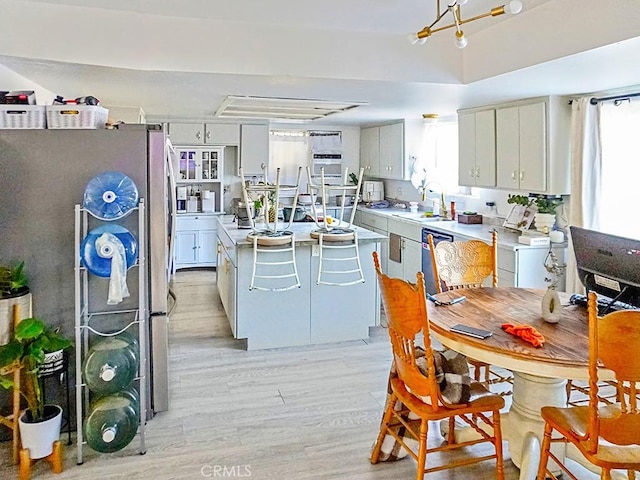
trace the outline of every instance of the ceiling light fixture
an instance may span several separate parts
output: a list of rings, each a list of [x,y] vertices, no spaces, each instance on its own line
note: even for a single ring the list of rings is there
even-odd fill
[[[436,18],[430,25],[426,26],[417,33],[411,34],[410,39],[411,43],[416,44],[416,43],[423,44],[426,42],[427,38],[438,32],[451,28],[455,28],[455,45],[459,48],[463,48],[468,44],[468,40],[462,30],[461,26],[467,23],[487,17],[491,16],[493,17],[502,15],[506,13],[515,14],[519,13],[523,7],[521,0],[512,0],[501,6],[492,8],[489,12],[472,17],[464,20],[461,15],[461,6],[466,4],[468,0],[454,0],[447,4],[446,8],[442,11],[440,0],[437,0],[437,7]],[[453,18],[453,23],[441,27],[433,28],[450,12]]]
[[[438,123],[439,117],[439,115],[435,113],[424,113],[423,115],[422,113],[423,120],[425,124],[434,124]]]

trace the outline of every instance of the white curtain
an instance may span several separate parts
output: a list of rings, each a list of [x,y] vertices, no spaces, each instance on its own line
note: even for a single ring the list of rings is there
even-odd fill
[[[569,224],[589,229],[598,230],[600,226],[599,211],[601,200],[602,164],[601,131],[600,121],[601,109],[600,104],[590,105],[590,97],[584,97],[573,101],[572,106],[571,131],[571,193],[569,215]],[[571,241],[569,241],[567,264],[566,287],[566,292],[585,292],[577,273],[577,267]]]
[[[625,100],[605,103],[601,106],[601,132],[603,164],[601,197],[599,207],[600,215],[599,224],[601,231],[611,234],[640,239],[640,223],[634,216],[635,207],[640,203],[640,189],[637,184],[640,174],[640,101]]]
[[[298,167],[304,167],[300,179],[300,192],[306,191],[306,175],[305,168],[308,164],[309,152],[309,147],[307,142],[307,138],[303,136],[292,135],[290,136],[271,136],[270,141],[270,156],[269,181],[274,182],[276,175],[276,169],[280,168],[280,184],[295,185],[298,173]]]

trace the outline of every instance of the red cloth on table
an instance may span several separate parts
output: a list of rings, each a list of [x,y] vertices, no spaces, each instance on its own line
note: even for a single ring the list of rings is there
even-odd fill
[[[534,327],[527,325],[517,325],[506,323],[502,325],[502,329],[508,333],[517,336],[521,338],[525,341],[530,343],[536,347],[542,347],[545,341],[544,336],[537,331]]]

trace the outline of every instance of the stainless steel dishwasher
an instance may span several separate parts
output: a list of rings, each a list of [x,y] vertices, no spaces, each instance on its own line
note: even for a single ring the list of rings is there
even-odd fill
[[[454,241],[453,235],[443,233],[427,228],[422,228],[422,270],[425,281],[425,287],[428,293],[433,294],[437,292],[436,284],[433,269],[431,255],[428,242],[428,236],[430,233],[433,237],[434,243],[435,245],[441,241]]]

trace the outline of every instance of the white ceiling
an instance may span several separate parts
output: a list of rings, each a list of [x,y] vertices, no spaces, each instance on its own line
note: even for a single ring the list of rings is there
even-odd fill
[[[526,8],[520,15],[483,19],[465,26],[470,45],[462,52],[453,47],[453,32],[439,32],[424,45],[409,46],[406,36],[433,21],[436,0],[228,0],[109,0],[0,0],[0,30],[5,41],[0,42],[0,64],[52,92],[71,98],[93,94],[108,106],[142,106],[150,120],[210,120],[226,95],[268,96],[361,102],[369,104],[327,118],[325,124],[360,124],[400,118],[418,118],[427,111],[451,116],[458,108],[551,94],[566,95],[613,90],[640,84],[640,9],[636,0],[617,0],[618,5],[629,9],[609,12],[600,0],[522,0]],[[490,0],[471,0],[463,9],[464,18],[487,11],[501,2]]]

